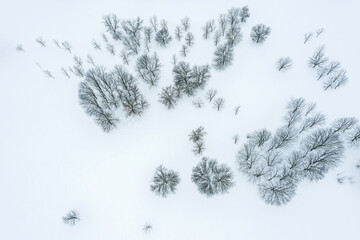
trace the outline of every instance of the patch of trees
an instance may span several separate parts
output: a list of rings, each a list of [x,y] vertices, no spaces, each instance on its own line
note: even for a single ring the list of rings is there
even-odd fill
[[[136,79],[121,66],[117,65],[112,71],[107,71],[105,67],[101,66],[96,66],[88,70],[79,86],[79,93],[80,105],[84,108],[86,113],[91,116],[104,132],[108,132],[112,130],[116,127],[120,120],[115,114],[117,109],[121,108],[127,117],[141,116],[150,105],[141,93],[136,83]]]
[[[348,81],[347,73],[345,69],[342,67],[340,62],[336,61],[329,61],[328,57],[326,57],[325,52],[325,45],[318,47],[313,54],[309,59],[308,65],[316,71],[318,81],[321,80],[323,81],[323,90],[337,89],[345,85]]]
[[[322,179],[328,171],[339,165],[344,154],[346,146],[354,146],[359,132],[356,118],[341,118],[336,120],[329,126],[325,126],[325,116],[320,112],[316,110],[316,104],[312,103],[307,103],[301,98],[291,99],[286,108],[286,113],[283,118],[284,124],[274,132],[264,129],[257,130],[247,135],[247,140],[238,152],[236,158],[239,171],[248,177],[249,181],[255,183],[258,187],[261,198],[267,203],[273,205],[280,205],[287,204],[294,196],[299,182],[306,179],[310,181],[317,181]]]

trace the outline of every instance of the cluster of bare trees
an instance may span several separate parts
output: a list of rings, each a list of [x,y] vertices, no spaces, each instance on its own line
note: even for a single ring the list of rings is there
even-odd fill
[[[155,194],[165,198],[169,194],[174,194],[176,191],[177,186],[180,182],[180,178],[178,172],[165,168],[162,164],[156,170],[150,186],[151,191],[155,193]]]
[[[205,143],[204,138],[207,133],[206,132],[203,126],[201,126],[194,130],[189,134],[189,140],[194,143],[193,149],[192,150],[195,155],[202,155],[205,149]]]
[[[176,63],[172,70],[174,77],[174,84],[163,88],[159,96],[159,102],[163,103],[168,109],[174,108],[179,98],[184,94],[188,96],[194,96],[199,89],[204,89],[207,83],[211,76],[210,69],[210,65],[195,65],[191,68],[190,64],[183,61],[179,61],[181,62]]]
[[[357,137],[359,133],[356,118],[341,118],[335,121],[328,127],[323,126],[325,123],[325,116],[316,110],[316,104],[312,103],[306,103],[304,99],[300,98],[296,98],[291,100],[288,104],[283,126],[279,128],[273,133],[266,129],[257,130],[247,135],[247,142],[242,146],[237,155],[237,162],[240,172],[247,176],[250,181],[258,185],[260,195],[266,203],[274,205],[280,205],[288,203],[295,194],[296,189],[299,182],[305,179],[312,181],[316,181],[322,179],[328,171],[336,166],[340,163],[344,153],[346,143],[352,146],[358,146],[359,141]]]
[[[323,80],[323,89],[325,90],[332,89],[336,89],[343,86],[347,83],[348,79],[346,70],[341,66],[340,62],[336,61],[329,61],[325,54],[325,46],[323,45],[318,47],[313,54],[309,59],[309,67],[315,69],[317,74],[317,80]]]
[[[94,118],[96,123],[101,127],[104,132],[108,132],[116,127],[120,120],[115,114],[115,110],[121,107],[127,117],[136,116],[141,116],[145,110],[149,107],[149,104],[141,93],[136,83],[136,79],[121,66],[117,65],[112,71],[107,71],[105,67],[101,66],[97,66],[89,69],[86,73],[84,79],[80,84],[79,89],[79,97],[81,106],[84,108],[87,114]]]
[[[192,181],[196,184],[198,189],[200,193],[205,195],[208,197],[214,196],[214,195],[227,193],[233,185],[234,187],[233,174],[230,168],[225,164],[218,164],[217,159],[211,159],[204,156],[199,163],[193,168],[191,177]]]

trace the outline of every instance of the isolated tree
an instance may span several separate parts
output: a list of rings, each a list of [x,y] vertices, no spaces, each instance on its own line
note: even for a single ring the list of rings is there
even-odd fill
[[[228,44],[222,44],[217,47],[214,54],[213,64],[215,69],[219,70],[223,70],[227,67],[230,66],[233,60],[233,48]]]
[[[94,49],[97,50],[101,50],[101,44],[99,43],[94,39],[93,38],[92,44]]]
[[[227,193],[232,186],[234,186],[233,177],[233,173],[227,165],[223,164],[219,165],[215,159],[211,159],[204,157],[197,165],[197,166],[193,168],[191,177],[192,181],[196,184],[198,189],[200,193],[206,195],[208,198],[217,194],[222,194]]]
[[[323,45],[319,47],[318,47],[314,53],[312,57],[310,57],[309,62],[309,66],[313,68],[318,67],[322,67],[328,60],[327,56],[326,58],[325,55],[325,46]]]
[[[237,134],[235,134],[232,139],[233,139],[233,143],[236,144],[238,143],[239,139],[239,135]]]
[[[188,32],[185,37],[185,42],[188,47],[192,47],[194,44],[194,35],[190,32]]]
[[[203,141],[200,141],[195,143],[193,148],[192,150],[195,155],[202,155],[205,150],[205,145]]]
[[[70,52],[68,53],[72,53],[71,50],[72,47],[68,41],[65,41],[60,44],[62,45],[64,50]]]
[[[175,106],[180,96],[178,89],[171,85],[170,86],[164,87],[159,95],[159,99],[158,101],[163,104],[168,108],[166,109],[173,109]]]
[[[172,37],[171,37],[167,28],[168,27],[164,27],[160,29],[156,34],[156,35],[155,39],[158,44],[163,47],[164,47],[169,44],[169,43],[172,39]]]
[[[25,52],[25,51],[22,45],[21,44],[16,46],[16,51],[21,52]]]
[[[207,21],[205,25],[202,29],[203,29],[203,37],[204,39],[208,39],[209,38],[211,33],[215,30],[215,20],[212,19],[212,20]]]
[[[262,44],[267,38],[270,34],[271,32],[271,28],[262,24],[257,24],[259,25],[255,25],[252,29],[252,31],[250,35],[251,39],[254,43]]]
[[[175,27],[175,40],[176,38],[179,42],[181,40],[183,35],[181,27],[178,25]]]
[[[35,40],[41,47],[46,47],[46,43],[44,39],[43,41],[43,39],[41,36],[39,37]]]
[[[192,130],[192,131],[189,135],[189,140],[193,142],[193,143],[202,142],[204,141],[204,137],[208,134],[207,133],[204,128],[205,127],[201,126],[199,127],[194,130]]]
[[[304,34],[304,44],[305,44],[310,40],[312,39],[313,35],[313,33],[311,32]]]
[[[234,107],[234,114],[237,115],[238,115],[239,112],[241,107],[242,106],[238,105]]]
[[[152,192],[156,193],[155,194],[165,198],[169,194],[174,194],[176,191],[177,186],[180,182],[180,178],[178,172],[171,170],[169,170],[162,165],[160,165],[156,170],[150,186]]]
[[[225,99],[221,97],[220,97],[218,98],[217,98],[214,100],[213,107],[218,111],[222,110],[225,106],[224,107],[225,103]]]
[[[70,210],[66,215],[62,217],[63,222],[68,225],[73,226],[79,221],[80,221],[79,212],[76,210]]]
[[[181,20],[181,24],[184,31],[187,32],[190,28],[190,21],[189,17],[185,16],[187,17],[182,18]]]
[[[240,15],[240,20],[242,23],[246,23],[248,18],[250,17],[250,14],[248,6],[245,6],[241,8]]]
[[[139,77],[145,81],[150,87],[156,86],[160,78],[160,70],[161,66],[160,61],[155,51],[153,55],[151,55],[145,54],[139,57],[137,61],[135,69],[137,73],[138,77]]]
[[[344,69],[342,69],[338,71],[331,74],[324,83],[323,85],[323,89],[325,90],[332,89],[336,89],[343,86],[347,83],[348,79],[346,72]]]
[[[215,89],[209,89],[206,93],[206,98],[209,102],[213,102],[212,101],[217,94],[217,90]]]
[[[61,48],[59,41],[55,39],[53,39],[54,44],[59,48]]]
[[[43,72],[46,77],[53,78],[54,79],[55,78],[52,74],[50,70],[47,69],[43,71]]]
[[[108,43],[109,41],[105,33],[102,33],[101,36],[104,43]]]
[[[115,49],[114,45],[110,44],[108,44],[107,43],[106,48],[110,54],[115,55]]]
[[[150,233],[152,229],[152,225],[150,223],[146,223],[145,225],[144,223],[142,230],[143,228],[143,230],[146,234]]]
[[[221,38],[221,32],[220,31],[216,31],[213,38],[214,43],[215,47],[216,45],[217,47],[220,42]]]
[[[196,99],[192,101],[192,103],[195,107],[200,109],[201,108],[204,106],[204,102],[202,98],[196,98]]]
[[[293,63],[292,59],[289,57],[281,57],[281,59],[280,57],[276,63],[276,67],[278,71],[286,71],[290,69],[292,67]]]
[[[69,74],[63,66],[61,69],[61,70],[64,75],[69,78],[70,78],[70,75]]]
[[[85,70],[84,68],[82,59],[80,57],[74,56],[74,63],[73,68],[72,68],[75,75],[79,77],[84,77],[85,75]]]
[[[316,32],[316,37],[317,37],[323,33],[325,31],[324,28],[319,28],[321,29],[317,29]]]

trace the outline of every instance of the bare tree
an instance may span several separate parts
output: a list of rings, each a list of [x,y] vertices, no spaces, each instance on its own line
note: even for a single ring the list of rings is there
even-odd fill
[[[43,73],[44,73],[46,77],[53,78],[54,79],[55,78],[50,71],[46,69],[46,70],[43,71]]]
[[[163,47],[164,47],[169,44],[169,43],[172,39],[172,38],[169,33],[168,29],[165,27],[161,28],[156,34],[156,35],[155,39],[158,44]]]
[[[158,31],[158,24],[159,26],[157,15],[156,17],[155,15],[150,18],[150,23],[155,33],[156,32]]]
[[[205,26],[201,29],[203,29],[203,37],[204,39],[208,39],[209,38],[211,33],[215,30],[215,20],[212,19],[212,20],[206,22]]]
[[[80,57],[74,56],[74,59],[73,57],[75,64],[73,66],[74,74],[79,77],[84,77],[85,75],[85,71],[83,66],[83,62],[81,58]]]
[[[76,210],[70,210],[66,215],[62,217],[63,222],[68,225],[73,226],[78,222],[80,221],[79,212]]]
[[[87,61],[90,65],[95,66],[94,58],[89,54],[87,56]]]
[[[214,54],[213,65],[214,63],[214,68],[218,70],[223,70],[227,67],[230,66],[233,60],[233,49],[230,45],[226,44],[222,44],[217,47]]]
[[[328,75],[339,70],[341,67],[341,66],[340,62],[336,61],[332,61],[327,65],[326,70],[327,70],[326,75]]]
[[[204,106],[204,102],[202,98],[196,98],[196,99],[192,101],[192,103],[195,107],[200,109]]]
[[[151,43],[154,31],[153,32],[153,28],[149,27],[144,27],[143,32],[144,30],[145,43],[149,44],[150,43]]]
[[[174,64],[174,67],[177,63],[177,59],[176,54],[173,54],[172,57],[172,61],[171,62],[173,66]]]
[[[235,134],[232,139],[233,139],[233,143],[236,144],[238,143],[239,139],[239,135],[237,134]]]
[[[340,69],[342,70],[335,72],[329,76],[326,82],[324,82],[323,87],[324,90],[332,89],[336,89],[343,86],[347,83],[348,79],[346,72],[344,69]]]
[[[219,28],[221,36],[224,36],[227,28],[229,26],[227,25],[228,23],[226,14],[221,14],[218,19]]]
[[[190,32],[189,31],[186,35],[185,40],[185,42],[188,47],[192,47],[194,44],[194,35]]]
[[[314,53],[312,57],[310,57],[309,62],[309,66],[313,68],[318,67],[322,67],[328,60],[327,56],[326,58],[325,55],[325,46],[323,45],[319,47],[318,47]]]
[[[69,78],[70,78],[70,76],[64,67],[62,67],[61,70],[64,75]]]
[[[323,33],[325,31],[324,28],[319,28],[321,29],[316,30],[316,37],[317,37]]]
[[[313,33],[311,32],[304,34],[304,44],[305,44],[310,40],[312,39],[313,35]]]
[[[252,32],[251,32],[250,36],[253,42],[256,43],[260,44],[264,42],[270,34],[271,32],[271,28],[262,24],[258,24],[252,28]]]
[[[187,32],[190,28],[190,21],[189,17],[185,16],[187,17],[185,17],[182,19],[181,20],[181,24],[184,31]]]
[[[213,102],[212,101],[217,94],[217,90],[215,89],[209,89],[206,93],[206,97],[209,102]]]
[[[221,32],[220,31],[216,31],[214,35],[214,45],[217,46],[218,46],[219,43],[221,38]]]
[[[145,81],[150,87],[156,86],[159,80],[160,76],[160,70],[161,66],[160,61],[157,54],[154,52],[153,56],[146,54],[145,54],[139,57],[136,64],[136,68],[135,69],[139,77]]]
[[[101,44],[99,43],[94,39],[93,38],[92,45],[95,50],[101,50]]]
[[[292,59],[289,57],[281,57],[281,59],[280,57],[276,63],[276,67],[278,71],[286,71],[290,69],[292,67],[293,63]]]
[[[340,133],[344,133],[349,131],[354,128],[358,121],[356,118],[352,117],[342,117],[344,118],[340,118],[334,121],[332,124],[333,131],[336,133],[338,132]]]
[[[181,27],[178,25],[175,27],[175,38],[179,41],[180,41],[183,35]]]
[[[207,133],[204,128],[205,127],[201,126],[199,127],[194,130],[193,129],[189,135],[189,140],[193,142],[193,143],[202,142],[204,141],[204,137],[208,134]]]
[[[129,52],[122,50],[120,54],[120,56],[122,60],[123,64],[128,65],[129,65],[129,57],[131,54]]]
[[[108,44],[107,43],[106,48],[109,52],[111,55],[115,55],[115,48],[113,44]]]
[[[287,203],[292,199],[296,192],[296,189],[297,185],[289,181],[278,181],[274,182],[270,181],[266,182],[259,185],[259,191],[260,195],[265,202],[272,205],[276,205],[279,206]]]
[[[53,41],[55,45],[59,48],[61,48],[60,44],[58,40],[54,39]]]
[[[119,40],[122,38],[122,34],[120,30],[121,26],[120,22],[121,22],[119,18],[114,14],[110,15],[107,15],[103,17],[103,22],[106,28],[107,28],[107,32],[109,32],[112,36],[114,40]]]
[[[107,37],[105,33],[102,33],[101,36],[103,40],[104,43],[108,43],[109,42]]]
[[[196,184],[198,189],[200,193],[205,195],[209,197],[219,194],[223,194],[228,192],[230,188],[234,186],[233,177],[233,173],[227,165],[223,164],[219,165],[215,159],[211,159],[204,157],[197,165],[197,166],[193,168],[191,177],[192,181]]]
[[[160,165],[156,170],[154,176],[152,180],[152,184],[150,185],[151,191],[155,193],[155,194],[165,198],[166,197],[170,194],[174,194],[176,191],[177,186],[180,182],[180,178],[178,173],[172,170],[169,170],[162,165]]]
[[[24,50],[22,45],[21,44],[16,46],[16,51],[21,52],[25,52],[25,50]]]
[[[147,223],[143,225],[143,230],[146,234],[150,233],[152,229],[152,225],[149,223]]]
[[[325,123],[326,117],[321,113],[316,113],[316,114],[310,117],[306,118],[303,122],[301,127],[299,133],[301,133],[310,129],[314,127],[316,127]]]
[[[214,100],[214,101],[213,105],[216,110],[219,111],[223,109],[225,104],[225,99],[221,97],[217,98]]]
[[[240,15],[240,20],[242,23],[246,23],[248,18],[250,17],[250,14],[248,6],[245,6],[241,8]]]
[[[63,46],[64,50],[69,52],[70,53],[71,53],[71,49],[72,47],[68,41],[65,41],[60,44]]]
[[[326,76],[328,71],[329,70],[325,67],[318,67],[317,70],[317,80],[319,80]]]
[[[227,44],[232,47],[236,45],[242,41],[243,35],[242,35],[240,26],[236,25],[231,25],[229,29],[227,30],[226,34]]]
[[[234,107],[234,114],[237,115],[238,115],[239,112],[241,107],[242,106],[238,105]]]
[[[189,49],[188,45],[183,44],[181,47],[180,54],[184,57],[186,57],[188,55],[189,51]]]
[[[347,137],[348,143],[351,145],[349,146],[355,147],[359,147],[360,145],[360,126],[356,126],[356,127]]]
[[[36,41],[41,47],[46,47],[46,43],[41,36],[37,38]]]
[[[180,96],[179,90],[174,87],[175,86],[169,85],[171,86],[164,87],[159,95],[159,102],[163,104],[168,108],[166,109],[173,109],[175,106]]]

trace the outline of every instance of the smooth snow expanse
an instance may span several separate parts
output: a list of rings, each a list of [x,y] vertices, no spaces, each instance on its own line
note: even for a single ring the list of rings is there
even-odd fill
[[[1,111],[0,138],[0,239],[52,240],[145,239],[164,240],[205,239],[209,240],[228,239],[264,240],[359,239],[360,193],[360,171],[354,166],[360,158],[359,151],[347,151],[343,164],[317,183],[303,182],[299,185],[296,196],[287,205],[279,207],[267,205],[258,195],[256,186],[248,182],[236,169],[235,156],[247,133],[265,127],[272,131],[280,126],[287,102],[292,97],[303,97],[318,104],[318,108],[327,115],[328,123],[339,117],[351,116],[359,118],[360,86],[359,55],[360,51],[359,2],[354,0],[296,0],[208,1],[185,0],[179,1],[143,0],[122,1],[66,0],[3,1],[0,12],[0,107]],[[172,83],[171,56],[179,53],[181,45],[174,39],[166,49],[156,48],[163,66],[159,86],[150,90],[140,79],[138,84],[151,105],[142,118],[123,118],[117,129],[106,135],[85,113],[78,102],[78,86],[80,78],[67,79],[59,69],[73,64],[72,56],[80,56],[85,60],[88,53],[94,56],[95,62],[110,68],[121,63],[120,57],[111,55],[105,50],[96,53],[91,45],[92,39],[101,40],[101,33],[106,30],[101,21],[104,14],[115,13],[121,18],[141,17],[147,22],[150,16],[155,15],[168,21],[171,34],[182,17],[190,16],[191,30],[195,35],[195,44],[186,60],[193,64],[210,64],[215,50],[212,40],[203,40],[201,28],[206,22],[233,7],[240,7],[249,5],[251,16],[242,29],[245,38],[236,48],[232,66],[221,72],[213,70],[208,88],[216,88],[220,96],[226,99],[225,109],[217,113],[208,103],[203,109],[195,109],[188,97],[182,98],[174,110],[169,111],[157,101],[161,87]],[[190,131],[201,125],[207,130],[205,156],[215,158],[221,163],[227,163],[234,171],[236,184],[227,194],[207,198],[199,193],[190,178],[192,168],[200,161],[191,151],[192,145],[188,138]],[[308,58],[320,44],[325,44],[328,58],[340,61],[348,73],[349,82],[345,87],[335,90],[323,91],[314,71],[307,66]],[[150,190],[150,180],[159,164],[179,172],[181,179],[177,193],[165,199],[154,195]],[[264,23],[273,29],[264,45],[253,45],[249,38],[251,27],[259,23]],[[274,66],[277,58],[290,55],[294,62],[293,69],[284,73],[277,72]],[[61,217],[73,208],[80,212],[80,222],[72,228],[63,224]],[[303,45],[303,34],[324,27],[325,33]],[[53,39],[71,42],[73,55],[58,49],[53,43]],[[354,183],[338,184],[336,174],[341,172],[354,179]],[[52,72],[56,79],[46,78],[36,63]],[[42,49],[34,40],[40,35],[49,45]],[[142,232],[142,226],[148,222],[154,226],[149,235]],[[236,104],[241,104],[241,112],[236,117],[232,110]],[[240,144],[232,144],[232,135],[240,134]],[[17,44],[23,44],[24,53],[14,51]]]

